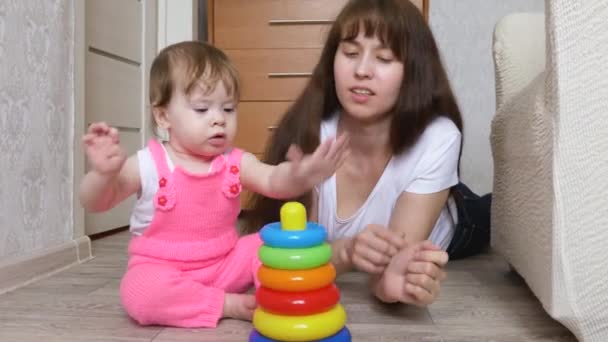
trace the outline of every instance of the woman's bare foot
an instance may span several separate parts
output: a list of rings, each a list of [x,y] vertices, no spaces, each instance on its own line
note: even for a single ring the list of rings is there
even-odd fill
[[[224,297],[223,313],[222,317],[229,318],[251,321],[253,317],[253,313],[256,307],[256,301],[254,295],[248,294],[240,294],[226,293]]]

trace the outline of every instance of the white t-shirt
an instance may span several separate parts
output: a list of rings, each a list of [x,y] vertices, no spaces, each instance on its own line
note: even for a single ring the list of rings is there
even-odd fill
[[[336,180],[335,175],[320,184],[316,189],[319,196],[318,207],[318,223],[326,227],[329,241],[341,238],[354,236],[361,231],[369,224],[379,224],[387,227],[398,197],[404,192],[423,194],[437,192],[448,188],[458,183],[457,167],[461,142],[461,133],[450,119],[443,117],[438,117],[426,128],[415,145],[405,152],[391,158],[377,183],[362,206],[350,218],[341,218],[337,216],[336,195]],[[447,249],[454,234],[454,228],[457,218],[456,206],[450,195],[448,204],[442,211],[430,235],[429,239],[443,249]],[[321,141],[336,135],[339,115],[335,115],[330,119],[323,121],[321,125]]]
[[[155,163],[149,148],[147,146],[137,152],[138,163],[141,182],[141,189],[137,200],[132,211],[130,218],[130,230],[133,235],[141,235],[151,222],[155,211],[153,201],[154,196],[159,188],[158,181],[159,183],[158,174]],[[165,157],[170,171],[174,170],[174,165],[163,144],[161,144],[165,153]]]

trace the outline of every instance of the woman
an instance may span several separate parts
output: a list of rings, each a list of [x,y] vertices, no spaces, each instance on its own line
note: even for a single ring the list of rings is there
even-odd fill
[[[266,161],[275,164],[282,162],[291,144],[302,146],[304,153],[309,153],[325,139],[338,134],[348,134],[350,153],[334,176],[321,184],[311,193],[297,200],[306,204],[311,221],[317,221],[327,228],[333,251],[332,261],[339,272],[355,269],[369,273],[372,291],[381,301],[428,305],[435,300],[445,276],[444,267],[448,259],[447,249],[455,257],[474,253],[487,242],[487,230],[467,230],[469,221],[463,219],[456,201],[463,199],[458,180],[458,166],[461,149],[462,119],[431,32],[417,8],[406,0],[351,0],[337,17],[328,35],[319,61],[307,86],[280,122],[266,153]],[[265,223],[277,221],[281,202],[257,195],[253,200],[252,211],[248,214],[247,228],[249,232],[259,230]]]

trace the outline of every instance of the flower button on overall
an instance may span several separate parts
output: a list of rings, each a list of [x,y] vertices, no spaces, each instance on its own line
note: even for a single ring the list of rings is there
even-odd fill
[[[239,173],[240,173],[240,169],[238,165],[229,157],[222,160],[226,163],[226,168],[224,174],[224,179],[222,183],[222,191],[225,196],[230,199],[233,199],[238,197],[242,190]]]
[[[239,188],[238,185],[234,184],[230,186],[230,191],[232,194],[236,194],[239,192]]]
[[[155,195],[154,203],[156,208],[165,211],[171,210],[175,206],[176,198],[176,194],[171,182],[165,177],[161,177],[158,182],[159,189]]]

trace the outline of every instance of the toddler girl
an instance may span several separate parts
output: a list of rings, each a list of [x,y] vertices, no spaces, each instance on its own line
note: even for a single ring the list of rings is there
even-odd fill
[[[333,174],[344,158],[348,138],[328,139],[311,154],[305,155],[294,145],[287,154],[287,161],[274,166],[262,163],[253,155],[231,146],[237,127],[236,107],[239,94],[237,72],[224,53],[212,46],[202,42],[183,42],[164,48],[152,63],[150,79],[150,97],[154,124],[168,133],[168,142],[151,140],[146,148],[128,158],[119,144],[118,132],[104,123],[92,123],[83,139],[91,169],[81,183],[81,202],[87,210],[98,212],[108,210],[132,194],[137,194],[138,198],[131,217],[132,239],[130,243],[128,269],[121,282],[121,301],[128,314],[142,325],[154,324],[184,327],[215,327],[221,317],[251,319],[255,303],[254,296],[243,294],[252,286],[259,263],[256,250],[262,244],[257,234],[239,238],[236,227],[240,206],[239,195],[243,187],[277,199],[293,198],[306,192]]]

